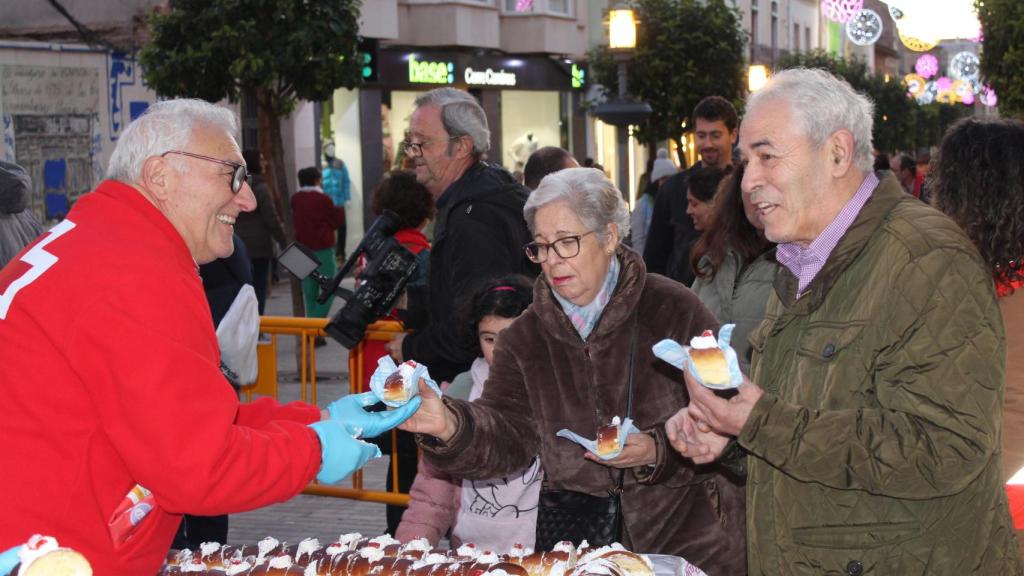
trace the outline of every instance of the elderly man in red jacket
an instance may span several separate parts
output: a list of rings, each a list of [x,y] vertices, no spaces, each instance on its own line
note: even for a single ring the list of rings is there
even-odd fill
[[[97,574],[153,574],[159,569],[183,513],[210,515],[245,511],[289,499],[314,479],[335,483],[380,452],[353,437],[377,435],[404,420],[410,409],[370,415],[361,408],[372,400],[364,395],[348,396],[322,410],[304,403],[280,405],[269,398],[242,406],[221,371],[218,345],[197,266],[233,253],[233,225],[239,213],[253,210],[255,201],[236,140],[237,122],[232,112],[199,100],[161,101],[125,129],[113,153],[105,182],[77,202],[66,218],[0,269],[0,395],[4,396],[5,415],[0,421],[4,450],[0,452],[0,549],[25,542],[33,533],[48,534],[85,555]]]

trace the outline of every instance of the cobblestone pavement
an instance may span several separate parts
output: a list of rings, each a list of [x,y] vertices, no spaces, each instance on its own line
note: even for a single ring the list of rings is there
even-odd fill
[[[367,536],[380,535],[386,530],[385,508],[383,504],[322,496],[299,495],[287,502],[244,513],[230,515],[228,542],[235,544],[254,543],[267,536],[273,536],[281,541],[295,542],[307,537],[316,537],[323,541],[334,541],[341,533],[358,532]],[[328,338],[328,345],[317,349],[318,404],[322,407],[348,391],[347,352],[341,345]],[[296,338],[278,335],[279,399],[283,402],[298,400],[300,395],[295,358]],[[265,313],[268,315],[292,316],[290,288],[286,279],[274,284]],[[364,488],[383,490],[389,458],[386,456],[368,463],[364,470]],[[336,300],[331,314],[341,307],[342,302]],[[346,486],[346,480],[339,485]]]

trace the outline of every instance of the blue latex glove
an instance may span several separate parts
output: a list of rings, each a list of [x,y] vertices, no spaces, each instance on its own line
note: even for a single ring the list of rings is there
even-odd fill
[[[328,407],[328,411],[332,419],[342,423],[352,436],[364,438],[372,438],[390,430],[403,422],[415,413],[419,407],[421,400],[419,396],[415,396],[404,405],[396,409],[377,412],[369,412],[363,409],[380,401],[372,391],[359,394],[351,394],[343,397],[331,403]]]
[[[20,562],[18,554],[22,547],[20,544],[0,554],[0,576],[7,576]]]
[[[310,425],[319,436],[322,450],[322,464],[321,469],[316,478],[319,482],[328,483],[335,483],[349,476],[364,465],[370,458],[381,457],[381,452],[377,446],[363,442],[352,437],[351,433],[339,422],[333,419],[320,421]]]

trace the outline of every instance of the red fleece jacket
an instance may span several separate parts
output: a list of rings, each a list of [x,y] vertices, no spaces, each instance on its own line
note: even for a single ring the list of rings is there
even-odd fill
[[[0,272],[0,394],[4,399],[4,417],[0,419],[0,517],[0,550],[24,542],[33,532],[56,536],[61,544],[82,551],[98,574],[154,574],[162,563],[183,512],[207,515],[244,511],[288,499],[306,486],[320,468],[320,442],[307,424],[320,418],[316,407],[302,404],[280,406],[270,399],[242,406],[219,370],[218,345],[197,269],[180,235],[154,206],[133,188],[119,182],[107,181],[79,200],[63,222],[42,237]],[[153,510],[140,521],[130,539],[117,544],[107,523],[136,483],[153,492]]]

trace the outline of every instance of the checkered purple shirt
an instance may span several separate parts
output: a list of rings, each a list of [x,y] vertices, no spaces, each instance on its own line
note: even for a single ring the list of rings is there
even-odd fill
[[[863,181],[855,194],[847,203],[835,218],[806,249],[795,243],[778,244],[776,255],[777,261],[789,269],[798,280],[797,296],[799,297],[823,267],[831,253],[845,234],[879,183],[877,176],[872,171]]]

